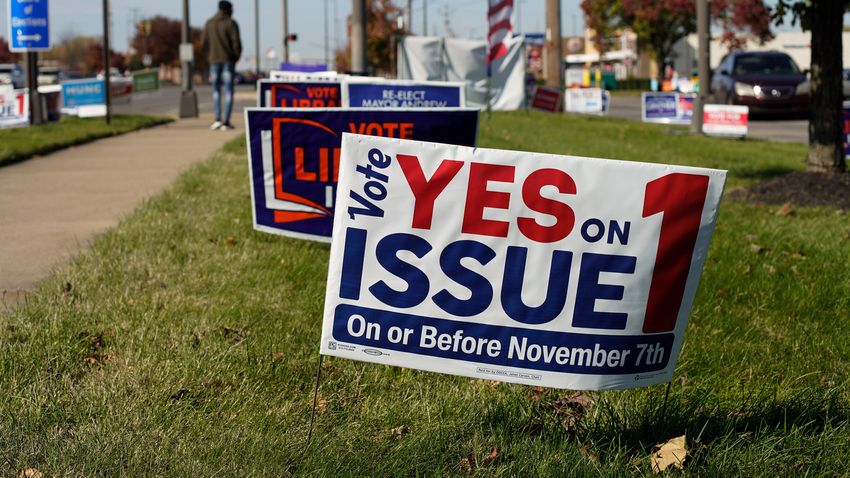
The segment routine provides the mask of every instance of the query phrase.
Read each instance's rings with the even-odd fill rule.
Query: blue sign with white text
[[[414,84],[406,85],[390,83],[369,83],[349,82],[347,86],[348,94],[348,101],[347,106],[354,107],[383,108],[426,108],[463,107],[463,85],[437,84]]]
[[[675,93],[661,93],[657,94],[644,94],[643,98],[644,116],[644,121],[672,121],[676,119],[678,110],[678,95]]]
[[[290,108],[282,109],[248,108],[246,112],[247,129],[255,229],[280,235],[329,241],[333,227],[335,197],[337,186],[342,136],[344,132],[405,139],[413,139],[474,147],[477,140],[478,109],[453,108],[442,110],[392,110],[325,108]]]
[[[48,0],[9,0],[8,6],[9,46],[11,51],[16,52],[47,50],[50,48],[49,29],[49,13]]]
[[[76,108],[81,106],[100,105],[105,104],[105,86],[103,80],[92,79],[90,80],[82,80],[62,83],[62,89],[63,107],[68,108]]]

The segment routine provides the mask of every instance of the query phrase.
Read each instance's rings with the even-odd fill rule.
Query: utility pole
[[[561,9],[560,0],[546,0],[546,12],[545,59],[545,73],[546,85],[560,89],[564,87],[563,70],[563,53],[561,29]]]
[[[428,35],[427,30],[427,0],[422,0],[422,18],[423,18],[422,22],[423,28],[422,32],[422,36],[426,36]]]
[[[330,68],[329,45],[329,17],[328,0],[324,0],[324,61],[326,66],[326,70]]]
[[[28,90],[30,121],[31,125],[43,124],[43,118],[41,106],[41,98],[38,92],[38,51],[28,51],[25,53],[26,63],[26,81],[25,85]]]
[[[182,89],[180,101],[179,118],[186,118],[198,117],[198,106],[196,93],[193,88],[192,80],[193,76],[193,46],[190,36],[189,0],[183,0],[182,10],[183,16],[182,20],[180,54],[182,78]]]
[[[366,0],[352,0],[352,12],[351,16],[352,20],[351,29],[351,65],[352,73],[356,75],[364,75],[368,74],[367,67],[367,25]]]
[[[106,124],[111,124],[111,73],[110,56],[109,7],[109,0],[103,0],[103,63],[105,110],[105,120]]]
[[[281,61],[284,63],[289,63],[289,52],[288,43],[289,39],[288,22],[288,11],[287,0],[282,0],[282,35],[283,37],[282,42]]]
[[[523,33],[522,22],[522,4],[525,0],[515,0],[517,15],[517,24],[514,30],[518,33]]]
[[[698,48],[697,52],[698,62],[698,78],[699,90],[693,105],[693,113],[691,125],[691,132],[694,134],[702,134],[703,118],[704,106],[707,102],[710,88],[710,67],[709,63],[710,59],[710,36],[709,32],[710,24],[710,4],[708,0],[696,0]]]
[[[254,4],[255,10],[255,52],[256,50],[255,59],[255,80],[254,84],[256,90],[260,74],[261,55],[260,42],[259,4],[259,0],[255,0]]]
[[[406,11],[407,21],[406,23],[408,32],[412,34],[412,0],[408,0],[407,3],[407,7]]]

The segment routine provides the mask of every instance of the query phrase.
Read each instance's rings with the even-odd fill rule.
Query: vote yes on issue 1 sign
[[[716,218],[726,171],[464,147],[348,134],[343,136],[338,188],[321,343],[321,354],[464,376],[567,389],[626,389],[671,380]]]

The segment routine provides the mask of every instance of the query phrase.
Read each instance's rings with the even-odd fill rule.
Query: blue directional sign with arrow
[[[10,50],[14,52],[20,52],[46,50],[50,48],[49,29],[49,15],[48,0],[8,0],[8,8],[9,42]]]

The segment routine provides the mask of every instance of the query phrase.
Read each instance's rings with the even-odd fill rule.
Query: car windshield
[[[751,56],[741,56],[736,59],[734,71],[736,75],[758,74],[799,74],[800,70],[790,57],[782,55],[755,55]]]

